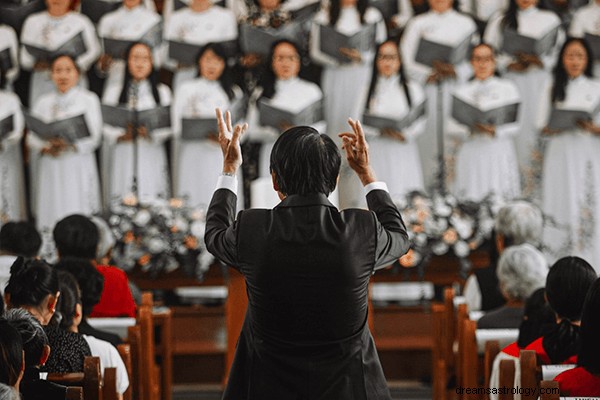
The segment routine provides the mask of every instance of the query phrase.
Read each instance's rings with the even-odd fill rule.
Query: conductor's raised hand
[[[348,122],[351,127],[353,132],[344,132],[339,134],[343,141],[342,148],[345,152],[349,166],[355,171],[364,186],[365,185],[376,181],[375,174],[370,164],[369,159],[368,146],[362,126],[359,121],[355,121],[350,118],[349,117]]]
[[[242,155],[240,141],[242,136],[248,128],[248,124],[244,123],[243,125],[237,124],[233,128],[231,121],[231,113],[227,111],[224,118],[222,111],[217,107],[216,112],[219,132],[218,139],[223,155],[223,173],[231,174],[235,174],[242,163]]]

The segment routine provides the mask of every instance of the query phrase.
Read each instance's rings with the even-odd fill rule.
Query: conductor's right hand
[[[343,142],[342,147],[345,151],[347,160],[349,165],[355,172],[357,174],[363,185],[366,185],[376,181],[375,174],[371,166],[369,161],[368,146],[362,126],[359,121],[355,121],[350,118],[349,117],[348,122],[353,131],[352,133],[348,132],[344,132],[339,134]]]
[[[242,136],[248,128],[248,124],[244,123],[243,125],[237,124],[232,128],[231,113],[227,111],[224,118],[221,110],[217,107],[216,112],[219,132],[218,139],[223,155],[223,173],[232,174],[236,174],[242,163],[242,157],[240,141]]]

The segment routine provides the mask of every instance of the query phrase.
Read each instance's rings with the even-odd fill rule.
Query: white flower
[[[460,237],[464,239],[471,237],[473,233],[472,221],[468,219],[462,218],[454,214],[450,219],[451,224],[453,225],[457,232]]]
[[[137,225],[141,227],[143,227],[147,225],[150,221],[152,217],[151,213],[148,210],[144,209],[140,209],[133,219],[133,222]]]
[[[179,216],[173,221],[173,225],[169,225],[175,227],[179,232],[184,231],[186,231],[188,228],[188,223],[183,217]]]
[[[147,246],[149,251],[153,254],[157,254],[167,250],[168,246],[166,242],[156,237],[153,237],[147,241]]]
[[[420,233],[415,236],[414,241],[418,246],[424,246],[427,242],[427,235],[424,233]]]
[[[204,236],[205,230],[205,223],[201,221],[195,221],[191,224],[190,229],[190,233],[194,236],[198,238],[202,238]]]
[[[442,255],[448,252],[449,246],[445,243],[441,241],[434,244],[431,249],[434,254],[437,255]]]
[[[463,241],[459,241],[454,244],[453,249],[456,256],[461,257],[466,257],[471,252],[467,243]]]

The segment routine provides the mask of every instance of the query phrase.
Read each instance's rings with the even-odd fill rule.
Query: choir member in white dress
[[[105,147],[103,150],[106,169],[104,175],[108,182],[107,188],[109,204],[119,203],[125,196],[138,195],[140,202],[151,202],[159,198],[166,199],[170,197],[170,184],[165,143],[173,134],[170,127],[156,129],[149,131],[143,126],[135,127],[131,124],[125,129],[104,124]],[[103,104],[128,108],[140,111],[171,105],[171,92],[167,86],[158,82],[158,72],[154,69],[152,51],[148,45],[141,43],[134,43],[127,53],[127,67],[122,84],[111,85],[106,89],[102,100]],[[137,194],[133,186],[134,168],[137,172]],[[134,154],[137,147],[137,165],[134,167]]]
[[[569,28],[569,34],[571,37],[584,38],[587,34],[596,36],[600,36],[600,0],[592,0],[589,4],[577,10],[574,15]],[[600,76],[600,53],[600,45],[596,51],[592,47],[592,51],[594,54],[594,76]]]
[[[272,148],[280,133],[292,126],[282,126],[278,129],[273,127],[260,125],[260,114],[258,109],[257,102],[266,101],[273,107],[293,113],[298,113],[323,98],[323,94],[318,85],[298,77],[301,67],[301,58],[299,48],[294,42],[284,39],[274,43],[266,70],[261,79],[260,85],[252,95],[248,112],[248,120],[250,128],[248,132],[249,140],[263,143],[259,152],[258,177],[270,177],[270,154]],[[325,121],[316,121],[310,126],[323,133],[326,128]]]
[[[146,42],[152,38],[144,38],[144,35],[161,23],[161,17],[154,11],[147,8],[142,2],[142,0],[123,0],[123,5],[116,10],[103,16],[99,23],[97,28],[100,39],[104,38],[121,40],[130,42],[137,41]],[[107,54],[103,54],[98,63],[99,69],[108,75],[104,86],[123,84],[121,80],[124,75],[125,63],[124,59],[114,58]],[[154,53],[155,67],[160,67],[161,46],[154,46]]]
[[[12,89],[12,84],[18,76],[19,72],[18,49],[19,43],[15,31],[10,25],[0,24],[0,82],[6,85],[5,89]]]
[[[24,121],[21,109],[21,104],[17,96],[11,92],[0,90],[0,123],[8,118],[12,118],[12,131],[8,131],[3,134],[1,126],[0,129],[0,224],[10,220],[16,221],[24,220],[26,216],[23,168],[23,161],[21,153],[21,140],[23,136]]]
[[[476,25],[472,18],[456,11],[453,7],[457,7],[452,0],[428,0],[430,10],[426,13],[415,16],[408,24],[404,32],[400,45],[401,56],[409,78],[415,80],[425,86],[427,101],[427,122],[424,134],[419,137],[417,141],[424,173],[426,187],[439,182],[439,178],[447,179],[440,176],[439,163],[438,123],[439,109],[442,109],[441,122],[443,135],[459,129],[449,121],[451,93],[456,84],[465,82],[471,74],[471,68],[466,57],[455,65],[438,62],[434,67],[417,62],[418,50],[422,39],[455,48],[466,40],[470,40],[474,43],[477,39]],[[438,95],[442,98],[442,104],[438,107]],[[446,148],[451,147],[446,143]]]
[[[548,100],[543,102],[540,108],[539,121],[540,126],[544,126],[543,133],[548,139],[544,157],[543,180],[543,199],[542,208],[545,215],[553,218],[558,224],[565,225],[568,229],[565,236],[550,228],[545,229],[544,243],[556,252],[555,256],[576,255],[590,261],[597,271],[600,269],[600,226],[598,217],[600,204],[600,164],[598,157],[600,146],[600,115],[597,111],[600,103],[600,81],[592,79],[592,62],[588,45],[581,39],[574,38],[567,41],[560,52],[560,58],[554,76],[554,82],[548,94]],[[592,120],[578,121],[578,127],[562,131],[554,130],[547,126],[553,106],[568,109],[597,110]]]
[[[404,29],[409,20],[413,17],[414,13],[413,7],[410,0],[397,0],[398,13],[392,16],[391,20],[393,28],[400,29]]]
[[[43,233],[51,229],[57,221],[71,214],[93,214],[100,211],[100,188],[95,151],[98,147],[101,139],[102,119],[99,100],[96,95],[77,85],[80,73],[74,59],[69,56],[60,56],[51,63],[51,77],[56,86],[55,90],[35,100],[31,114],[42,120],[50,122],[83,115],[90,135],[76,140],[72,145],[60,137],[44,140],[35,131],[28,132],[27,141],[32,157],[33,211],[36,218],[38,229]]]
[[[25,43],[45,50],[54,51],[80,33],[82,33],[85,50],[82,54],[75,55],[78,67],[81,71],[80,84],[86,88],[87,84],[85,73],[100,55],[101,51],[94,26],[86,16],[70,10],[71,0],[47,0],[47,10],[29,16],[25,21],[21,34],[21,43],[20,60],[22,68],[28,70],[33,70],[30,84],[29,99],[31,104],[43,94],[51,92],[54,87],[49,77],[47,60],[38,60],[31,55],[26,48]]]
[[[240,101],[242,97],[242,91],[234,84],[228,65],[225,51],[219,43],[209,43],[201,51],[198,61],[198,77],[181,85],[176,95],[172,110],[172,121],[176,139],[174,162],[174,184],[176,197],[184,197],[191,206],[208,207],[214,190],[214,176],[221,172],[219,168],[222,152],[216,136],[217,125],[215,125],[215,135],[209,139],[187,140],[182,138],[181,131],[181,118],[214,118],[216,108],[229,110],[234,101]],[[243,191],[241,186],[243,179],[238,177],[240,187],[238,193],[238,208],[243,209]],[[233,117],[239,120],[239,115]]]
[[[551,11],[537,9],[537,0],[510,0],[509,8],[504,14],[498,13],[490,21],[484,34],[484,41],[492,46],[499,54],[497,58],[498,68],[502,74],[506,71],[505,77],[513,81],[520,90],[522,102],[520,110],[520,123],[519,134],[516,138],[517,154],[523,182],[524,195],[530,197],[537,196],[537,187],[535,167],[532,162],[535,158],[536,144],[538,137],[538,131],[536,125],[536,118],[544,93],[540,88],[546,87],[551,77],[551,72],[556,62],[558,51],[564,40],[564,32],[559,28],[555,45],[547,52],[539,56],[532,54],[524,54],[519,57],[513,56],[502,51],[505,28],[515,30],[522,35],[535,38],[539,38],[561,24],[559,17]]]
[[[320,26],[324,25],[332,27],[338,32],[345,35],[353,35],[371,25],[375,25],[375,43],[382,43],[386,38],[386,27],[382,16],[378,10],[367,5],[367,0],[331,0],[328,9],[324,8],[314,17],[310,40],[310,54],[313,61],[324,66],[321,83],[325,98],[325,115],[328,133],[338,143],[342,143],[337,135],[347,129],[346,122],[348,118],[358,119],[364,107],[364,97],[356,94],[362,94],[368,84],[369,74],[374,58],[374,46],[366,52],[355,49],[340,48],[340,52],[346,55],[350,62],[342,63],[320,50]],[[363,199],[360,182],[347,166],[343,164],[338,185],[341,208],[353,207],[363,203]]]
[[[164,36],[165,42],[169,40],[197,45],[200,47],[210,42],[227,42],[237,39],[238,35],[236,18],[230,10],[212,4],[212,0],[192,0],[189,6],[174,12],[166,22]],[[173,82],[173,89],[176,93],[180,84],[187,80],[192,80],[197,70],[194,65],[181,65],[175,60],[169,59],[168,66],[175,71]]]
[[[424,113],[400,132],[391,128],[384,128],[380,130],[364,125],[372,156],[373,167],[378,171],[378,178],[387,183],[390,195],[396,199],[404,198],[407,193],[414,190],[423,191],[424,187],[421,163],[415,139],[423,132],[426,122]],[[414,81],[408,82],[402,68],[398,46],[395,41],[386,41],[377,48],[376,58],[366,103],[365,113],[397,120],[401,120],[409,115],[412,110],[423,105],[425,101],[425,94],[421,85]]]
[[[479,201],[491,194],[506,202],[520,196],[520,179],[513,137],[518,134],[519,126],[517,122],[513,122],[499,125],[478,123],[472,128],[465,126],[466,136],[457,154],[454,194],[460,199]],[[494,76],[496,64],[493,50],[489,45],[481,44],[472,49],[471,61],[474,72],[474,79],[456,88],[453,95],[480,110],[489,110],[508,105],[520,103],[520,96],[517,88],[512,81]]]

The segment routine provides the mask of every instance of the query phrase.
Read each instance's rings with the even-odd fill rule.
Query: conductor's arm
[[[368,146],[360,122],[349,119],[349,123],[354,133],[341,133],[340,135],[349,165],[356,173],[367,191],[367,202],[370,210],[374,212],[376,217],[375,222],[377,237],[377,244],[375,252],[374,269],[386,266],[396,260],[408,251],[410,245],[406,229],[399,212],[391,198],[384,183],[376,181],[375,174],[369,162]]]
[[[205,241],[208,251],[220,260],[228,265],[236,267],[237,263],[237,227],[235,219],[237,197],[235,192],[237,187],[237,181],[236,174],[242,162],[240,139],[247,128],[247,124],[237,125],[233,129],[231,123],[231,114],[227,112],[224,120],[221,111],[217,108],[217,115],[219,130],[219,142],[224,156],[223,167],[223,173],[219,178],[217,189],[214,194],[207,212],[206,223]]]

